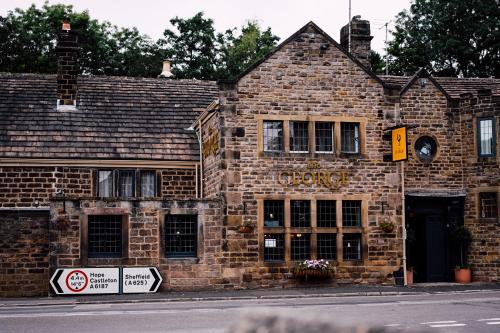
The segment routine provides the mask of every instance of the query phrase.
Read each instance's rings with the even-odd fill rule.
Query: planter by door
[[[455,281],[458,283],[463,283],[463,284],[472,282],[471,281],[471,270],[468,268],[456,268],[455,271]]]
[[[413,283],[413,270],[409,270],[405,271],[407,272],[407,285],[412,285]]]

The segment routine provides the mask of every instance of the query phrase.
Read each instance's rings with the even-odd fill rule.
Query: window
[[[305,260],[310,259],[311,255],[310,240],[310,234],[303,234],[297,233],[295,234],[291,234],[291,260]]]
[[[88,258],[118,258],[122,257],[122,215],[88,215]]]
[[[478,128],[477,132],[478,140],[478,155],[482,157],[486,157],[495,156],[496,143],[496,139],[494,118],[483,118],[478,120]]]
[[[157,196],[156,195],[156,173],[157,172],[148,170],[149,171],[141,171],[141,176],[140,180],[141,186],[141,197],[148,198]]]
[[[297,200],[285,198],[281,200],[262,200],[259,204],[259,212],[262,208],[264,216],[258,218],[263,225],[263,238],[260,244],[264,262],[275,261],[300,261],[310,259],[341,260],[363,260],[362,244],[364,240],[364,230],[362,226],[366,225],[366,214],[362,214],[363,200],[325,200],[322,196],[321,200]],[[342,228],[337,226],[336,217],[342,215]],[[311,207],[315,207],[315,214],[311,214]],[[290,210],[285,212],[285,207]],[[334,198],[340,197],[334,194]]]
[[[317,204],[317,227],[336,227],[336,201],[332,200],[318,200],[316,206]]]
[[[361,201],[342,201],[342,218],[344,227],[361,227]]]
[[[498,218],[498,204],[497,193],[495,192],[481,192],[483,193],[479,193],[480,214],[480,218]]]
[[[271,152],[281,152],[283,149],[283,121],[263,121],[263,137],[264,151]]]
[[[334,149],[333,140],[333,122],[316,122],[315,125],[316,152],[323,153],[333,153]]]
[[[350,261],[361,260],[362,257],[361,252],[361,234],[343,234],[343,259],[346,261]]]
[[[318,251],[317,257],[320,259],[335,260],[337,256],[336,234],[331,234],[317,234],[317,253]]]
[[[264,261],[284,261],[284,234],[266,234],[264,237]]]
[[[359,123],[341,123],[341,152],[346,153],[360,153],[360,138]]]
[[[266,200],[264,203],[264,227],[284,227],[284,201],[280,200]]]
[[[157,193],[157,187],[156,170],[128,170],[116,169],[114,170],[98,170],[95,176],[97,185],[97,196],[105,198],[114,197],[129,198],[139,196],[146,198],[156,197]]]
[[[113,172],[109,170],[102,170],[98,171],[98,196],[101,197],[112,197],[113,195]]]
[[[437,150],[437,142],[431,137],[427,136],[423,136],[419,138],[418,138],[415,143],[415,152],[417,156],[421,161],[426,162],[431,162],[434,158],[436,156]]]
[[[131,170],[119,170],[118,175],[118,196],[121,197],[134,197],[135,195],[135,171]]]
[[[197,215],[167,215],[165,219],[165,255],[168,257],[196,257],[197,243]]]
[[[300,200],[293,200],[290,202],[291,208],[291,228],[298,228],[309,227],[311,226],[310,221],[310,201]]]
[[[289,125],[290,133],[289,132],[290,144],[290,152],[308,152],[309,150],[308,144],[309,142],[308,126],[308,122],[291,121]]]

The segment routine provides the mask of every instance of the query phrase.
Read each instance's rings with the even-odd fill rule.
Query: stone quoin
[[[78,32],[70,29],[61,30],[58,42],[58,75],[0,73],[0,297],[37,296],[53,294],[48,278],[61,269],[156,267],[162,278],[159,291],[241,288],[293,287],[309,282],[293,277],[294,266],[307,259],[327,259],[332,265],[332,279],[321,281],[320,285],[357,284],[394,284],[402,274],[405,243],[407,256],[406,266],[413,269],[416,282],[453,281],[453,268],[461,260],[453,248],[452,229],[464,224],[473,234],[467,257],[475,281],[498,282],[500,268],[499,219],[500,189],[500,79],[488,78],[452,78],[434,77],[422,69],[410,76],[378,76],[369,69],[370,21],[353,18],[351,54],[347,50],[346,26],[342,30],[340,44],[310,21],[233,81],[180,80],[173,77],[137,78],[78,75]],[[391,128],[406,126],[408,159],[403,162],[391,162]],[[150,286],[142,288],[129,281],[131,292],[150,291]],[[90,276],[98,285],[110,282],[98,276]],[[131,271],[128,281],[140,273]]]

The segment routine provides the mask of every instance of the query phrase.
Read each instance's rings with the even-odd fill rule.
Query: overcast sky
[[[271,27],[273,33],[283,40],[292,34],[305,24],[312,20],[338,42],[340,28],[348,22],[348,0],[236,0],[177,0],[173,1],[163,0],[73,0],[69,1],[63,0],[57,1],[49,0],[50,3],[72,4],[77,11],[88,9],[92,18],[109,21],[116,25],[123,27],[137,27],[141,33],[146,34],[155,39],[160,38],[166,27],[170,27],[169,19],[176,16],[187,18],[201,11],[214,20],[216,31],[223,31],[230,28],[243,26],[248,19],[256,20],[264,28]],[[352,0],[352,16],[359,15],[364,19],[371,21],[371,30],[374,37],[371,48],[383,54],[385,36],[384,23],[392,20],[401,10],[408,9],[412,0]],[[16,7],[27,8],[33,3],[42,6],[45,0],[0,0],[0,15],[3,16]]]

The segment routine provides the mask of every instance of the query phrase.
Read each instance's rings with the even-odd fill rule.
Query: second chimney
[[[350,50],[351,54],[355,56],[362,64],[368,68],[371,68],[370,63],[371,41],[373,37],[370,34],[370,22],[367,20],[361,20],[361,16],[354,16],[351,21],[351,41]],[[349,24],[348,24],[341,28],[340,37],[340,41],[341,45],[347,50],[349,49]]]
[[[78,38],[76,32],[72,31],[68,21],[64,21],[58,35],[58,39],[56,48],[57,60],[57,109],[71,109],[76,107],[77,93],[77,85],[78,67],[77,63],[78,57]]]

